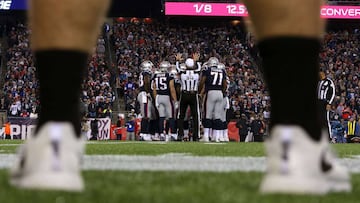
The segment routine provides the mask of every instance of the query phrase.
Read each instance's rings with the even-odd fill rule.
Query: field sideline
[[[7,182],[7,169],[13,159],[16,148],[22,143],[18,141],[6,141],[0,140],[0,203],[21,202],[54,202],[58,203],[75,202],[182,202],[260,202],[358,202],[360,171],[360,147],[356,144],[339,144],[333,145],[340,156],[342,161],[351,168],[353,180],[353,192],[349,194],[330,194],[324,197],[308,196],[262,195],[257,192],[265,167],[264,148],[263,143],[239,143],[217,144],[191,143],[176,143],[112,142],[88,142],[84,162],[84,175],[86,182],[86,189],[83,193],[77,194],[57,192],[22,191],[11,187]]]

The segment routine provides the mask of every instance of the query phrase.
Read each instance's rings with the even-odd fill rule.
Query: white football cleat
[[[221,131],[219,130],[212,130],[212,134],[211,141],[214,142],[220,142],[220,133],[222,137]]]
[[[210,140],[208,136],[204,135],[203,135],[201,140],[200,138],[200,141],[205,142],[210,142]],[[185,137],[184,136],[184,138],[185,138]]]
[[[48,122],[38,131],[37,136],[30,138],[24,145],[20,147],[19,156],[10,172],[10,184],[19,188],[30,189],[53,190],[60,190],[78,192],[82,191],[85,188],[81,174],[81,159],[84,149],[84,143],[82,139],[77,137],[72,124],[65,122]]]
[[[320,195],[325,194],[329,191],[329,185],[321,167],[321,160],[325,152],[322,147],[320,142],[313,141],[301,127],[297,126],[278,125],[273,127],[270,138],[266,141],[267,157],[267,172],[260,186],[260,192],[265,193],[303,194],[316,194]]]
[[[332,150],[330,145],[328,141],[328,136],[326,131],[324,131],[321,143],[326,152],[321,162],[323,172],[327,179],[329,186],[329,191],[332,192],[351,192],[352,188],[350,177],[350,174],[347,168],[339,163],[338,164],[337,157],[335,154]]]
[[[170,142],[171,140],[171,135],[166,134],[164,135],[165,137],[165,142]]]
[[[150,134],[143,134],[142,137],[143,141],[152,141],[152,138]]]
[[[171,134],[170,140],[173,141],[177,141],[178,139],[178,135],[176,133],[172,133],[174,134]]]
[[[166,136],[164,134],[160,134],[160,141],[166,141]]]
[[[352,187],[348,170],[337,162],[336,157],[332,152],[328,140],[326,131],[323,131],[322,141],[318,142],[313,141],[307,133],[300,126],[284,126],[281,125],[273,127],[271,134],[271,138],[266,143],[267,155],[267,172],[259,190],[264,193],[306,194],[325,194],[329,192],[350,192]]]
[[[153,141],[160,141],[159,135],[151,135],[152,142]]]
[[[222,134],[220,135],[218,140],[220,141],[218,142],[225,142],[225,139]]]
[[[229,138],[228,134],[228,130],[224,130],[223,132],[224,142],[229,142],[230,141]]]

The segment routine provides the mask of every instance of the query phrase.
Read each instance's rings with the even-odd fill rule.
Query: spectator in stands
[[[125,109],[127,111],[132,110],[130,109],[135,109],[136,107],[136,99],[134,98],[129,98],[127,101],[127,103]]]
[[[135,118],[134,116],[130,116],[128,121],[126,122],[127,132],[127,140],[134,141],[135,139],[135,127],[136,123],[135,122]]]
[[[138,116],[134,108],[133,107],[128,115],[129,119],[131,117],[137,118]]]
[[[20,114],[20,117],[26,118],[30,116],[29,112],[25,109],[24,108]]]
[[[245,114],[241,114],[241,116],[239,120],[237,120],[236,126],[239,130],[240,142],[245,142],[245,139],[248,133],[248,123],[247,118]]]
[[[123,97],[124,95],[124,87],[121,81],[120,77],[116,77],[116,82],[115,86],[117,93],[118,97]]]
[[[111,105],[107,105],[103,111],[102,114],[104,115],[102,117],[106,118],[110,118],[111,120],[112,116],[112,112],[113,112],[111,108]]]
[[[103,38],[99,38],[97,44],[96,53],[101,57],[105,56],[106,49],[105,46],[105,40]]]
[[[7,121],[4,125],[5,140],[6,139],[11,139],[11,125],[10,121]]]
[[[345,128],[345,136],[347,143],[351,143],[355,142],[353,140],[354,138],[359,136],[360,134],[360,126],[356,119],[356,116],[351,116]]]
[[[34,105],[32,108],[32,110],[29,116],[29,117],[33,119],[37,119],[38,118],[38,114],[37,109]]]
[[[125,98],[124,96],[126,106],[125,110],[129,111],[130,110],[132,109],[128,107],[136,97],[135,95],[136,95],[135,89],[136,91],[136,85],[133,81],[132,77],[130,77],[129,76],[128,81],[125,85],[124,90],[125,94]]]
[[[10,112],[9,116],[17,116],[19,115],[19,111],[20,111],[19,107],[16,103],[15,100],[10,107],[9,112]]]
[[[250,123],[249,128],[250,126],[250,132],[253,134],[254,142],[262,142],[263,140],[264,131],[265,127],[265,123],[257,116],[253,117],[253,115],[250,119]]]
[[[117,140],[122,140],[122,129],[124,126],[125,118],[124,114],[118,114],[118,119],[116,123],[116,125],[117,127],[115,132],[117,137]]]
[[[332,122],[331,127],[332,125],[332,135],[335,139],[336,140],[332,140],[336,143],[346,143],[346,138],[344,136],[344,130],[345,132],[344,123],[343,125],[344,120],[342,119],[340,120],[336,119]]]
[[[97,106],[95,98],[93,97],[91,100],[90,104],[88,106],[88,117],[91,118],[96,118],[97,116],[98,106]]]

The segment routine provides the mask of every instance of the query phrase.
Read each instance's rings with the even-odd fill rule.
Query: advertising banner
[[[27,8],[27,4],[26,2],[28,1],[24,0],[0,0],[0,10],[24,10]]]
[[[11,139],[20,139],[24,140],[30,138],[31,136],[34,132],[35,131],[36,125],[37,120],[35,119],[16,117],[9,117],[8,120],[10,123],[10,133]],[[97,123],[98,127],[97,140],[108,140],[110,139],[111,119],[107,118],[99,118]],[[89,119],[85,121],[85,124],[89,126],[86,131],[82,133],[86,136],[89,140],[93,134],[90,127],[91,120],[95,120],[93,119]],[[4,126],[0,131],[0,135],[3,139],[4,137]]]

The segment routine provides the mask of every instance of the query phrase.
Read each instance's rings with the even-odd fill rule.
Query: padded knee
[[[222,130],[223,128],[223,123],[220,119],[217,119],[213,120],[212,124],[213,124],[212,128],[216,130]]]
[[[226,122],[223,122],[223,130],[227,129],[228,122],[224,121]]]

